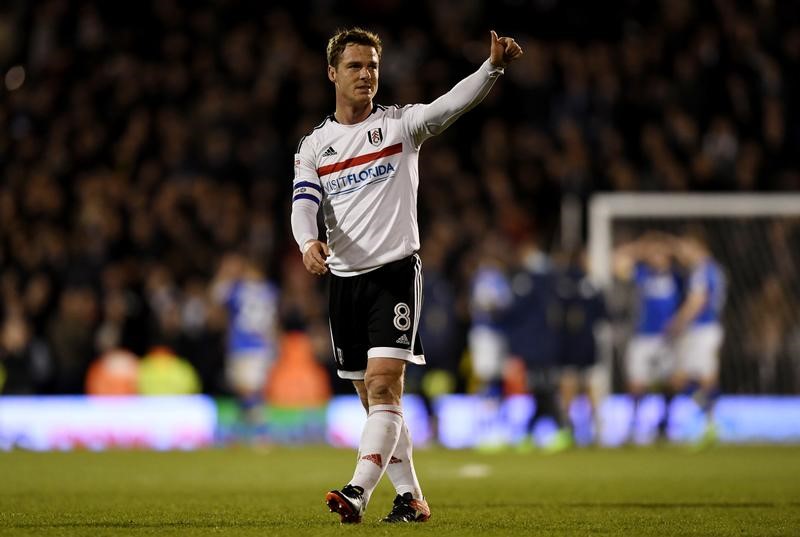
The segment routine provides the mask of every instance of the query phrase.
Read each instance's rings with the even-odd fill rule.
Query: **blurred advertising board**
[[[58,396],[38,397],[8,396],[0,397],[0,449],[6,450],[16,448],[38,451],[79,449],[98,450],[113,448],[133,448],[163,450],[184,450],[205,447],[213,444],[217,420],[217,412],[213,399],[198,395],[186,396],[119,397],[83,396]]]
[[[101,397],[90,396],[0,397],[0,450],[23,449],[39,451],[80,449],[99,450],[112,448],[168,450],[189,450],[256,439],[279,444],[327,443],[334,446],[354,448],[358,445],[366,414],[357,396],[334,396],[327,406],[310,409],[265,408],[254,429],[242,417],[233,401],[217,401],[205,396]],[[498,447],[523,443],[544,446],[557,430],[555,422],[547,416],[537,417],[534,397],[521,395],[500,399],[469,395],[449,395],[436,398],[431,405],[432,416],[422,397],[410,394],[403,398],[404,416],[416,446],[424,446],[436,442],[448,448]],[[725,396],[718,401],[714,414],[718,440],[724,443],[800,443],[800,397],[776,396]],[[602,401],[595,416],[587,398],[581,397],[575,400],[570,410],[576,443],[580,445],[596,444],[611,447],[631,442],[644,445],[654,442],[666,408],[664,398],[652,394],[641,401],[638,419],[633,420],[633,402],[627,395],[612,395]],[[692,442],[702,435],[706,425],[704,415],[690,397],[677,397],[671,401],[667,436],[672,442]]]

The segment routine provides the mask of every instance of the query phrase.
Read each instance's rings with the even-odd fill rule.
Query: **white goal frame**
[[[593,282],[602,290],[607,292],[612,281],[612,259],[614,244],[612,221],[626,219],[713,218],[740,217],[744,218],[765,217],[800,217],[800,193],[787,193],[761,194],[747,193],[704,194],[642,193],[604,193],[593,195],[589,203],[588,235],[589,274]],[[600,342],[600,358],[596,389],[604,395],[610,393],[612,360],[611,339],[603,336]]]

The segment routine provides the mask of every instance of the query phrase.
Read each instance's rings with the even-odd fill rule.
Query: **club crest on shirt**
[[[367,134],[368,140],[372,145],[377,147],[382,143],[383,139],[382,128],[370,129]]]

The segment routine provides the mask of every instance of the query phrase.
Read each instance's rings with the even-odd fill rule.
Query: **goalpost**
[[[621,288],[612,275],[613,250],[616,245],[651,230],[679,233],[688,226],[702,231],[714,256],[724,269],[728,280],[726,306],[722,317],[726,335],[720,358],[721,383],[724,391],[736,393],[780,393],[800,390],[800,251],[800,194],[788,193],[762,194],[700,194],[614,193],[593,195],[589,205],[588,248],[590,276],[605,293],[612,303]],[[615,349],[613,337],[604,337],[596,388],[605,395],[620,385],[613,382],[619,347]]]

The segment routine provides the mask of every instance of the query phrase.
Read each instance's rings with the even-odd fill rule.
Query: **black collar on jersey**
[[[334,113],[327,115],[323,121],[312,130],[312,132],[323,127],[325,123],[329,120],[333,122],[338,123],[335,117]],[[380,109],[383,110],[387,107],[382,105],[373,103],[373,108],[370,114],[371,115]],[[301,147],[308,135],[304,135],[300,140],[295,151],[296,154],[300,152]]]
[[[385,109],[385,106],[378,104],[373,103],[373,106],[372,110],[369,115],[376,113],[380,108],[381,110]],[[335,112],[328,116],[328,120],[329,119],[333,122],[340,123],[336,120],[335,116]]]

